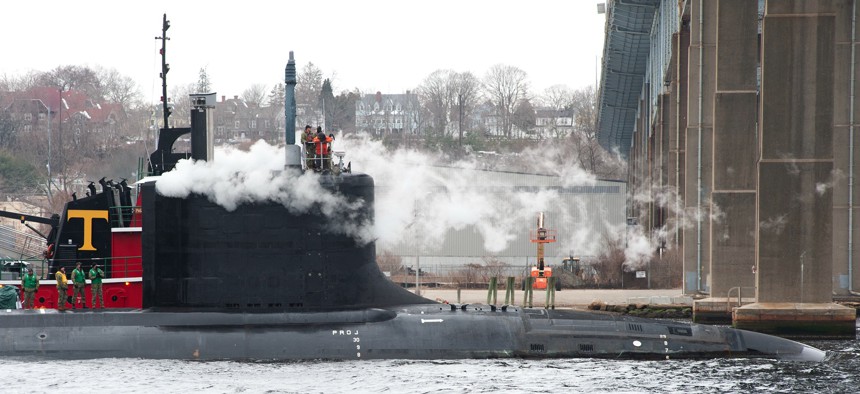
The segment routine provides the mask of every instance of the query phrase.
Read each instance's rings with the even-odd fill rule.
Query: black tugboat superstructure
[[[768,335],[722,327],[626,317],[607,313],[566,310],[525,309],[515,306],[441,304],[416,295],[388,280],[378,269],[374,242],[362,242],[336,229],[342,220],[368,221],[373,217],[374,183],[369,175],[349,173],[323,173],[315,175],[322,189],[360,208],[340,219],[313,207],[300,213],[273,202],[244,204],[230,211],[197,194],[182,198],[162,196],[157,190],[158,179],[140,185],[142,208],[143,309],[61,312],[46,309],[0,311],[0,355],[71,358],[132,357],[163,359],[301,360],[306,359],[438,359],[515,357],[692,358],[715,357],[770,357],[820,362],[825,353],[800,343]],[[168,171],[186,155],[173,153],[168,143],[186,131],[162,130],[163,150],[150,156],[154,169]],[[288,132],[285,169],[277,177],[291,177],[301,171],[302,153]],[[192,139],[205,138],[205,122],[192,122]],[[295,67],[291,52],[286,85],[295,84]],[[287,130],[291,130],[289,111],[292,97],[287,97]],[[196,116],[205,116],[205,108]]]

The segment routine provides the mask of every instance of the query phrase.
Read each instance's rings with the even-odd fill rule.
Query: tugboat
[[[99,182],[102,190],[98,191],[92,181],[88,187],[87,196],[67,202],[61,215],[55,214],[48,218],[5,211],[0,211],[0,216],[17,219],[29,227],[29,223],[37,223],[50,226],[43,255],[46,269],[42,274],[35,300],[35,308],[57,308],[58,295],[53,273],[63,267],[70,273],[78,261],[87,270],[96,263],[105,271],[106,278],[103,282],[103,292],[105,299],[105,306],[113,308],[138,308],[142,307],[141,222],[141,212],[138,205],[132,205],[132,189],[124,179],[116,183],[103,177]],[[21,281],[3,280],[1,286],[19,285]],[[87,300],[91,299],[87,286]]]
[[[0,311],[0,356],[33,356],[47,358],[74,358],[133,357],[159,359],[238,360],[379,359],[540,358],[559,357],[650,358],[766,357],[821,362],[826,353],[804,344],[764,334],[721,327],[626,317],[596,312],[565,310],[527,309],[511,305],[458,305],[437,303],[414,294],[388,280],[375,264],[375,242],[358,239],[350,230],[372,221],[374,205],[374,181],[369,175],[337,170],[309,175],[303,172],[301,147],[295,144],[295,62],[291,53],[286,69],[286,131],[285,168],[270,176],[284,194],[303,192],[297,188],[312,187],[344,210],[333,215],[331,207],[316,203],[301,210],[275,202],[244,203],[228,211],[201,194],[170,198],[158,190],[179,159],[211,160],[212,139],[207,137],[208,95],[194,96],[191,127],[192,153],[172,154],[171,146],[181,130],[162,129],[158,151],[151,156],[152,168],[164,175],[139,181],[138,208],[109,210],[105,213],[93,213],[126,197],[115,187],[68,204],[55,229],[52,269],[83,258],[90,247],[112,257],[139,240],[141,253],[140,266],[130,258],[124,266],[112,260],[110,273],[140,272],[141,286],[141,308],[62,312],[50,309]],[[117,247],[114,234],[131,235],[132,240]],[[74,218],[89,217],[73,230]],[[116,219],[126,226],[110,226]],[[71,248],[62,241],[72,239]]]

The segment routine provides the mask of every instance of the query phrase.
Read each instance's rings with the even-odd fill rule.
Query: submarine
[[[198,194],[183,199],[159,195],[156,181],[142,184],[143,238],[143,308],[61,312],[50,309],[0,311],[0,355],[74,359],[120,357],[201,360],[311,360],[507,358],[601,358],[654,359],[740,357],[763,357],[807,361],[823,361],[825,353],[815,348],[775,336],[729,328],[622,316],[594,311],[531,309],[510,305],[442,304],[418,296],[386,279],[376,264],[374,242],[361,244],[352,236],[331,227],[331,217],[314,210],[297,214],[276,203],[243,204],[231,212]],[[346,173],[338,175],[319,175],[318,181],[324,189],[355,202],[362,201],[354,220],[373,217],[374,183],[369,175]]]
[[[0,310],[0,357],[23,356],[55,359],[128,358],[198,360],[249,360],[262,361],[307,360],[518,358],[603,358],[648,359],[758,357],[805,361],[822,361],[827,353],[805,344],[765,334],[722,327],[622,316],[604,312],[524,308],[514,305],[444,304],[421,297],[389,281],[378,268],[374,241],[358,239],[350,229],[372,222],[374,207],[374,179],[341,165],[310,174],[314,189],[332,195],[344,214],[333,215],[329,207],[318,204],[299,210],[275,201],[244,203],[227,210],[200,193],[175,198],[159,192],[159,175],[137,182],[139,209],[108,214],[140,224],[141,308],[60,311],[52,309]],[[181,160],[213,160],[208,95],[193,95],[191,130],[162,128],[159,148],[150,157],[150,170],[165,178]],[[292,52],[286,68],[286,106],[287,128],[284,170],[271,175],[286,195],[308,185],[291,182],[306,172],[301,146],[295,144],[295,63]],[[175,153],[171,146],[178,136],[191,133],[191,154]],[[61,246],[69,230],[59,229],[52,242]],[[75,261],[52,257],[52,269]],[[71,241],[67,256],[83,246]],[[65,216],[59,223],[72,223]]]
[[[527,358],[635,358],[656,359],[734,357],[763,357],[807,361],[823,361],[825,353],[815,348],[775,336],[730,328],[629,317],[593,311],[532,309],[510,305],[442,304],[416,295],[388,280],[376,266],[374,242],[360,244],[350,235],[331,229],[329,216],[313,211],[297,214],[276,203],[241,205],[231,212],[199,195],[182,198],[165,197],[156,192],[157,181],[142,185],[143,235],[143,308],[64,312],[48,309],[0,311],[0,355],[74,359],[118,357],[201,360],[276,360],[445,359],[522,357]],[[360,216],[373,217],[374,179],[363,174],[319,175],[319,182],[325,189],[361,203]]]

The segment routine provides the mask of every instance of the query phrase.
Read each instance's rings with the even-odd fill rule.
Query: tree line
[[[625,167],[618,156],[604,150],[596,143],[596,90],[592,87],[575,90],[563,85],[554,85],[538,93],[532,91],[526,72],[514,66],[500,64],[492,67],[480,77],[470,71],[438,70],[428,75],[410,91],[418,98],[422,122],[409,148],[442,151],[455,160],[477,151],[495,151],[502,154],[520,152],[548,140],[559,149],[553,150],[555,164],[580,166],[603,177],[621,177]],[[106,103],[119,104],[123,112],[109,128],[90,129],[52,122],[51,129],[24,136],[20,120],[12,119],[5,107],[0,114],[0,156],[7,163],[0,168],[15,168],[0,174],[0,191],[10,193],[25,186],[44,195],[52,188],[64,198],[70,193],[72,181],[87,181],[91,174],[104,174],[118,178],[130,178],[137,174],[137,157],[143,157],[152,150],[161,117],[161,105],[146,100],[134,80],[114,69],[73,65],[66,65],[47,71],[32,71],[19,76],[0,75],[0,103],[5,96],[41,87],[55,88],[58,94],[74,91],[84,95],[95,104]],[[319,67],[310,62],[300,68],[296,90],[297,105],[309,116],[323,120],[328,128],[347,133],[356,132],[356,102],[368,93],[356,89],[337,89],[331,76],[325,76]],[[175,85],[170,89],[173,126],[188,126],[190,107],[189,93],[211,92],[217,85],[205,69],[201,67],[198,82]],[[271,85],[251,84],[239,96],[249,105],[264,111],[283,124],[284,84],[279,81]],[[543,127],[536,127],[536,108],[551,109],[559,117],[570,117],[573,123],[564,128],[554,120]],[[474,122],[478,112],[491,110],[498,121],[499,135],[490,135]],[[379,135],[391,148],[399,148],[404,139]],[[505,163],[508,167],[526,165],[514,161]],[[48,144],[49,134],[53,145],[49,154]],[[51,183],[45,180],[51,170]],[[25,181],[41,177],[39,182]]]

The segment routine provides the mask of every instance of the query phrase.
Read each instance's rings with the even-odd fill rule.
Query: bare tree
[[[7,111],[0,110],[0,148],[7,149],[13,146],[17,139],[18,130],[19,130],[18,122],[12,118],[11,114]],[[1,103],[3,98],[2,91],[0,91],[0,101]]]
[[[94,71],[86,67],[76,66],[73,65],[69,66],[59,66],[53,70],[38,74],[34,81],[37,86],[56,87],[58,98],[64,98],[64,94],[69,91],[74,89],[79,91],[88,97],[98,97],[101,91],[100,84]],[[63,130],[64,121],[66,117],[62,112],[64,107],[60,105],[58,116],[57,141],[57,159],[53,162],[55,171],[62,174],[66,171],[67,159],[67,150],[71,144],[64,143],[63,139],[66,134]]]
[[[295,90],[295,94],[297,107],[301,108],[304,111],[305,123],[319,123],[321,114],[319,105],[323,79],[322,71],[312,63],[310,62],[297,74],[297,82]]]
[[[136,106],[141,105],[142,99],[140,91],[134,80],[130,77],[121,74],[115,69],[110,69],[96,68],[96,74],[100,81],[101,92],[99,96],[108,102],[121,104],[126,109]]]
[[[386,272],[393,274],[403,271],[402,261],[401,257],[388,250],[383,250],[381,254],[377,255],[377,263],[381,271]]]
[[[517,105],[528,96],[528,85],[526,72],[516,67],[498,64],[490,68],[485,76],[483,82],[483,87],[487,97],[497,109],[501,118],[501,125],[503,134],[510,139],[513,125],[512,117]]]
[[[581,133],[593,134],[596,133],[597,121],[596,93],[593,85],[573,92],[570,103],[574,116],[574,130]]]
[[[190,126],[190,111],[191,109],[190,94],[195,93],[197,88],[199,88],[199,84],[188,84],[184,85],[177,85],[171,89],[170,98],[174,106],[171,117],[170,118],[173,126],[178,127],[185,127]]]
[[[281,133],[280,127],[281,123],[280,119],[283,119],[285,111],[285,88],[284,84],[280,82],[274,85],[268,96],[267,101],[266,113],[271,119],[275,120],[274,133],[279,136]]]
[[[478,263],[468,263],[455,274],[458,287],[463,287],[470,288],[474,287],[479,280],[486,278],[485,267]]]
[[[489,282],[490,278],[504,278],[508,270],[509,265],[496,257],[490,256],[485,256],[481,259],[483,260],[486,274],[485,280]]]
[[[520,132],[527,134],[532,134],[536,121],[536,115],[535,110],[529,99],[522,99],[517,105],[512,117],[512,122]]]
[[[574,93],[570,88],[565,85],[553,85],[546,89],[540,97],[540,101],[542,105],[551,109],[553,113],[548,129],[551,136],[557,138],[562,138],[566,136],[566,132],[564,128],[559,127],[559,119],[564,115],[572,115],[573,108],[572,105]]]
[[[15,78],[9,76],[5,74],[1,76],[0,77],[0,92],[7,92],[13,90],[15,90],[11,87],[14,86],[15,82]]]
[[[623,272],[623,264],[625,260],[624,253],[624,246],[619,238],[610,233],[604,232],[601,236],[600,242],[602,246],[603,253],[598,258],[594,265],[597,274],[595,280],[599,286],[615,287],[621,284]]]
[[[447,131],[450,117],[450,112],[456,98],[456,91],[455,86],[457,74],[451,70],[436,70],[427,77],[418,88],[418,92],[424,107],[432,114],[433,129],[435,134],[441,136],[448,135]]]
[[[297,98],[297,102],[306,103],[314,103],[318,102],[318,97],[323,81],[323,75],[321,70],[310,61],[301,71],[297,76],[296,94]]]
[[[565,85],[554,85],[544,90],[544,91],[539,98],[541,105],[557,110],[561,110],[569,107],[573,101],[574,91]]]
[[[26,91],[34,87],[39,86],[40,83],[46,81],[43,77],[44,72],[34,71],[30,71],[21,76],[12,76],[6,75],[0,76],[0,91],[4,91],[8,92],[15,91]]]
[[[245,89],[242,94],[242,98],[247,102],[258,106],[262,106],[267,97],[266,96],[266,86],[262,84],[252,84],[249,88]]]
[[[617,178],[622,176],[626,167],[625,161],[617,154],[608,152],[599,145],[597,134],[597,119],[596,92],[593,86],[575,91],[572,97],[571,108],[574,115],[573,133],[568,138],[568,143],[575,154],[579,166],[601,177],[608,178]]]
[[[462,151],[462,143],[464,127],[470,127],[466,124],[466,120],[469,119],[476,105],[480,99],[480,82],[475,75],[468,71],[457,74],[455,87],[457,112],[455,117],[458,122],[458,133],[459,135],[458,142],[459,147]]]
[[[63,92],[71,90],[78,90],[88,97],[101,99],[102,88],[97,73],[93,70],[87,67],[81,66],[70,65],[68,66],[59,66],[53,70],[39,74],[34,81],[36,86],[47,86],[56,87]]]

